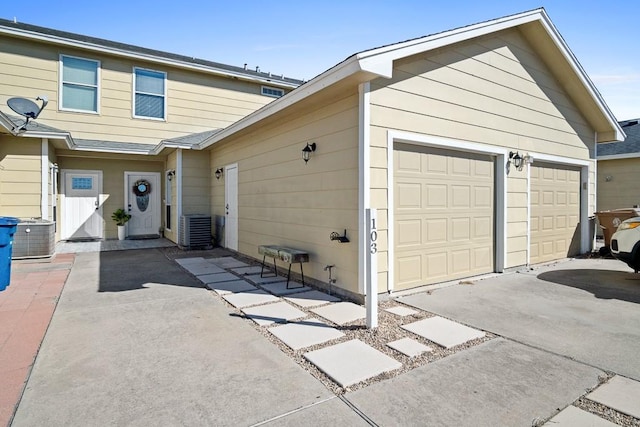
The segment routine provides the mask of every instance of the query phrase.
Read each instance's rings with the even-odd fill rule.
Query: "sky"
[[[307,1],[271,0],[220,1],[114,0],[105,1],[69,0],[31,0],[27,2],[11,2],[4,0],[0,12],[0,17],[17,21],[190,56],[236,66],[247,64],[249,68],[300,79],[309,80],[355,53],[365,50],[529,10],[543,7],[619,121],[640,117],[640,56],[637,51],[640,33],[636,12],[637,2],[628,0],[537,0],[484,1],[472,0],[420,0],[369,1],[341,0]]]

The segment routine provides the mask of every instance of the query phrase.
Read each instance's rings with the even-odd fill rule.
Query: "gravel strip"
[[[574,404],[576,407],[599,416],[613,423],[627,427],[640,427],[640,419],[619,412],[604,405],[590,400],[585,397],[580,397]]]

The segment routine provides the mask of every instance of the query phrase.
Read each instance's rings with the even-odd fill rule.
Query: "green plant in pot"
[[[118,240],[125,240],[125,224],[131,219],[131,215],[127,213],[123,208],[118,209],[112,214],[112,218],[116,223],[118,227]]]

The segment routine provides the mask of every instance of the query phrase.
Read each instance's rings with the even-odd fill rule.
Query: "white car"
[[[618,227],[617,231],[612,235],[611,242],[611,252],[614,257],[624,262],[637,273],[640,269],[640,217],[635,217],[623,221]]]

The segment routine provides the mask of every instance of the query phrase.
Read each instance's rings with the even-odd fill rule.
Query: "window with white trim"
[[[284,90],[282,89],[271,87],[266,86],[262,86],[261,91],[262,95],[264,95],[278,98],[283,96],[284,94]]]
[[[133,104],[134,117],[139,118],[147,118],[164,120],[166,116],[166,74],[167,73],[139,68],[134,68],[134,95]]]
[[[60,57],[60,74],[61,78],[60,85],[60,109],[67,110],[98,113],[99,86],[99,73],[100,61],[62,55]]]

